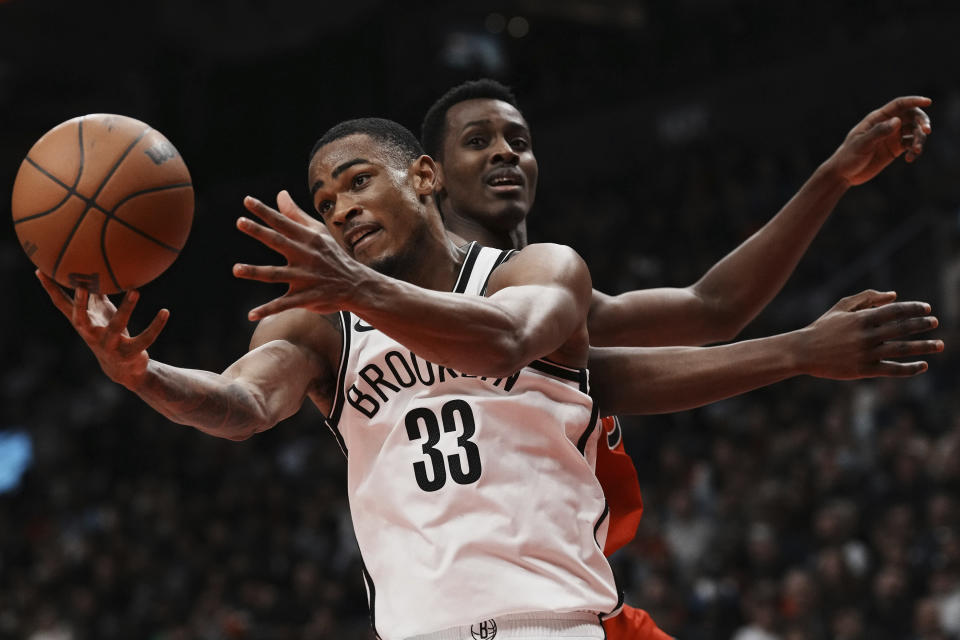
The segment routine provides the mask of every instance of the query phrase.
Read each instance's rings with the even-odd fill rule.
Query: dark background
[[[146,286],[132,325],[143,326],[161,305],[173,313],[151,355],[175,365],[221,370],[245,351],[252,327],[243,314],[274,292],[230,276],[233,262],[275,259],[233,228],[246,193],[268,200],[284,187],[304,206],[306,153],[323,130],[341,119],[367,115],[389,116],[416,131],[426,107],[453,83],[486,75],[512,85],[533,130],[542,178],[529,236],[573,245],[588,260],[597,288],[613,293],[646,286],[686,286],[773,215],[863,115],[898,95],[928,95],[934,131],[920,163],[896,163],[875,180],[848,193],[786,287],[742,337],[796,329],[812,321],[839,298],[869,286],[932,302],[948,352],[931,358],[931,372],[910,381],[829,382],[798,378],[700,411],[628,421],[626,441],[644,484],[647,509],[638,539],[613,560],[629,602],[649,608],[664,629],[683,638],[769,637],[922,638],[960,637],[960,540],[956,539],[960,428],[954,394],[960,204],[960,10],[951,2],[553,1],[458,3],[254,1],[77,2],[10,0],[0,3],[0,198],[6,211],[18,166],[37,137],[70,117],[102,111],[133,116],[160,130],[177,146],[191,170],[198,200],[193,230],[182,255],[164,276]],[[224,442],[171,425],[109,381],[40,288],[10,226],[0,237],[0,282],[8,309],[1,318],[0,433],[28,435],[34,459],[18,486],[0,494],[0,638],[365,638],[366,606],[343,496],[343,460],[312,409],[245,443]]]

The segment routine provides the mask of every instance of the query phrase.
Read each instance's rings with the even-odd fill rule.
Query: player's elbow
[[[227,397],[231,399],[227,403],[227,410],[223,425],[223,437],[233,441],[244,441],[256,434],[271,428],[280,421],[280,417],[272,415],[271,409],[266,393],[258,389],[235,380],[227,388]]]
[[[699,329],[696,339],[690,342],[699,345],[730,341],[740,334],[753,318],[755,314],[748,313],[746,306],[739,303],[728,296],[707,294],[694,288],[691,292],[699,299],[700,316]]]
[[[478,372],[478,375],[497,378],[511,376],[525,366],[533,359],[528,356],[526,344],[521,331],[514,329],[508,329],[499,332],[488,343],[484,360],[482,367],[484,372]]]

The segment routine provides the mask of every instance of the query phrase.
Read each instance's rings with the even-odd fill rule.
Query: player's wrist
[[[814,173],[813,180],[822,185],[828,188],[846,189],[853,185],[852,176],[848,176],[841,163],[838,150],[820,165]]]
[[[117,367],[111,370],[104,366],[105,371],[112,380],[134,393],[139,394],[141,390],[145,387],[149,364],[146,366],[136,366],[138,367],[124,366]]]
[[[783,348],[779,350],[783,358],[782,367],[783,365],[787,377],[802,375],[816,375],[816,364],[812,354],[811,344],[813,339],[812,330],[809,326],[804,328],[792,331],[782,335],[781,338],[784,342]]]

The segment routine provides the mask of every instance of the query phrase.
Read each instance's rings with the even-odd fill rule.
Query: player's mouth
[[[494,193],[501,194],[510,194],[522,191],[525,185],[525,181],[523,173],[518,168],[501,168],[492,171],[485,176],[484,182]]]
[[[358,249],[362,248],[371,242],[379,233],[382,229],[379,225],[371,223],[361,223],[349,229],[344,235],[344,242],[353,254],[355,255]]]

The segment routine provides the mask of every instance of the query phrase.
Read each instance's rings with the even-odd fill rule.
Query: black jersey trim
[[[480,245],[475,241],[471,242],[467,250],[467,255],[465,259],[453,291],[455,293],[464,293],[468,284],[474,266],[481,249]]]
[[[587,393],[587,374],[585,369],[580,369],[572,368],[561,365],[543,359],[539,359],[529,363],[528,366],[543,373],[545,373],[553,377],[577,383],[583,393]]]
[[[338,427],[339,420],[342,413],[345,401],[345,380],[351,345],[351,329],[349,312],[339,311],[339,319],[341,324],[342,342],[340,361],[338,369],[337,382],[335,389],[334,400],[329,417],[326,421],[328,427],[336,439],[344,456],[348,457],[348,451],[341,433]]]
[[[503,250],[500,254],[488,273],[478,295],[485,296],[489,280],[495,270],[513,256],[516,252],[516,250],[508,249],[510,250]]]
[[[368,602],[370,623],[376,637],[380,639],[381,637],[376,628],[375,613],[376,590],[375,585],[365,565],[362,554],[360,554],[361,569],[363,577],[367,587],[368,595]]]
[[[613,609],[606,613],[598,616],[601,621],[611,617],[619,611],[623,607],[625,598],[624,593],[617,579],[616,574],[611,571],[613,573],[614,585],[618,594],[618,599],[616,604]],[[600,527],[610,514],[609,505],[605,499],[604,504],[604,508],[599,518],[596,522],[594,528],[594,540],[598,548],[602,551],[603,547],[596,538]],[[604,628],[604,633],[606,638],[606,632]]]
[[[587,428],[578,440],[577,447],[581,454],[581,455],[585,455],[586,445],[591,435],[595,430],[599,422],[599,408],[596,402],[592,402],[592,407],[590,419]]]

